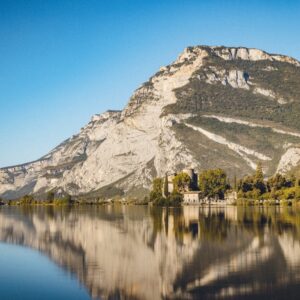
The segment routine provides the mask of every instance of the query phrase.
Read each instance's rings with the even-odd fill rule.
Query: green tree
[[[183,198],[182,194],[174,193],[172,193],[169,197],[169,199],[170,205],[174,206],[178,206],[182,203],[183,199]]]
[[[173,180],[174,190],[176,192],[183,193],[181,192],[187,191],[189,190],[191,183],[191,179],[189,175],[183,172],[181,172],[175,176]]]
[[[262,167],[262,163],[260,162],[258,162],[256,169],[254,180],[255,178],[255,181],[259,181],[263,182],[264,178],[263,170]]]
[[[238,186],[237,181],[237,177],[235,173],[233,181],[233,188],[236,192]]]
[[[52,203],[54,199],[55,195],[56,194],[52,191],[49,191],[47,194],[47,202]]]
[[[291,180],[287,180],[283,175],[279,174],[275,174],[274,176],[268,179],[267,184],[269,191],[273,189],[276,190],[274,191],[280,190],[284,188],[293,186],[293,182]]]
[[[295,186],[296,186],[296,182],[297,180],[295,175],[293,174],[292,174],[289,179],[288,182],[290,186],[290,187]]]
[[[150,201],[154,201],[155,199],[162,198],[163,178],[154,178],[153,182],[152,183],[152,189],[150,193]]]
[[[224,170],[220,169],[215,169],[211,170],[206,170],[202,172],[199,176],[199,187],[205,196],[212,197],[217,196],[222,199],[224,198],[224,195],[227,189],[231,188],[230,187],[227,182],[227,176]]]
[[[259,162],[257,166],[256,170],[253,176],[247,176],[240,180],[239,179],[238,186],[238,195],[239,197],[252,198],[256,199],[267,191],[267,187],[264,181],[264,176],[262,168],[262,164]]]
[[[300,190],[299,186],[296,186],[295,189],[295,200],[296,198],[299,202],[300,198]]]
[[[239,180],[238,183],[238,191],[241,191],[242,193],[246,193],[253,190],[253,186],[254,182],[253,181],[253,177],[251,176],[248,176],[244,177],[245,178]]]
[[[167,197],[169,196],[168,181],[168,177],[166,173],[164,181],[164,196]]]
[[[152,187],[152,191],[153,191],[161,195],[162,194],[162,190],[163,182],[162,178],[156,178],[153,180]]]
[[[72,202],[72,196],[70,194],[66,194],[63,198],[63,199],[66,203],[67,204],[71,204]]]
[[[67,193],[65,193],[65,195],[63,197],[54,199],[53,203],[55,204],[53,205],[71,205],[72,203],[72,199],[71,195],[70,195]]]
[[[21,199],[20,203],[24,205],[29,205],[34,203],[34,197],[31,195],[24,195]]]
[[[254,177],[254,189],[258,190],[259,192],[260,190],[260,195],[266,192],[267,189],[265,184],[264,181],[264,176],[261,162],[260,161],[257,165],[256,170]],[[255,195],[257,195],[257,191],[256,191]]]
[[[270,198],[273,199],[277,199],[278,198],[276,192],[276,190],[273,186],[270,191]]]

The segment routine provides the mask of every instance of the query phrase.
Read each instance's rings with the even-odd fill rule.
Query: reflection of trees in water
[[[166,236],[170,235],[174,235],[174,236],[178,242],[182,242],[185,233],[189,233],[189,228],[186,226],[183,212],[183,208],[179,207],[173,208],[167,208],[153,207],[150,209],[150,213],[153,223],[153,233],[156,238],[158,233],[163,232]]]
[[[199,220],[200,230],[201,239],[216,240],[221,241],[227,238],[228,230],[230,230],[231,222],[231,221],[225,217],[225,213],[223,212],[217,212],[211,211],[207,214],[201,215]]]
[[[266,207],[256,208],[245,208],[237,207],[238,225],[242,228],[251,232],[253,232],[257,235],[260,236],[265,229],[275,233],[280,234],[288,232],[296,238],[300,238],[300,211],[297,209],[289,207],[284,208],[280,207],[272,207],[264,208]]]
[[[150,215],[152,219],[153,223],[153,233],[155,236],[164,229],[163,222],[163,210],[165,210],[161,207],[151,207],[150,210]]]
[[[166,208],[152,207],[150,210],[150,215],[152,219],[153,223],[153,233],[155,238],[159,232],[160,233],[163,232],[167,236],[174,236],[174,237],[178,243],[184,243],[185,239],[188,238],[196,239],[198,236],[198,221],[199,215],[198,213],[192,218],[187,217],[184,213],[185,208],[181,207],[171,208]]]
[[[230,214],[228,209],[213,208],[200,210],[199,222],[201,246],[195,254],[192,262],[182,272],[175,282],[175,290],[186,291],[181,295],[199,299],[213,299],[217,298],[244,299],[243,297],[249,297],[249,299],[266,298],[277,294],[282,296],[289,291],[289,287],[293,288],[293,293],[299,294],[300,290],[296,286],[299,281],[299,275],[300,259],[299,255],[300,247],[299,236],[295,233],[299,232],[299,211],[288,209],[264,209],[258,210],[250,208],[234,208],[236,214]]]
[[[80,281],[86,286],[92,295],[116,298],[158,299],[162,297],[172,297],[178,292],[179,298],[192,295],[196,298],[217,295],[223,287],[229,284],[238,291],[244,285],[255,285],[261,289],[264,281],[278,283],[275,279],[280,278],[295,280],[294,273],[290,275],[289,270],[299,270],[300,261],[295,257],[299,256],[299,211],[287,209],[262,209],[229,207],[225,208],[207,207],[156,208],[143,206],[133,207],[115,206],[66,208],[58,207],[25,207],[0,209],[0,240],[29,246],[45,253],[53,260],[77,276]]]
[[[163,210],[152,211],[152,217],[149,217],[148,207],[128,207],[116,205],[97,208],[80,207],[71,209],[67,208],[40,207],[20,208],[13,207],[0,211],[0,240],[11,243],[29,246],[46,254],[54,261],[64,268],[75,274],[78,278],[88,289],[93,297],[115,298],[118,294],[131,299],[158,299],[172,292],[172,285],[177,274],[181,272],[182,266],[190,260],[198,246],[197,242],[190,242],[186,247],[179,242],[175,235],[179,230],[173,228],[181,227],[178,223],[180,213],[167,212]]]
[[[235,207],[220,208],[214,207],[193,207],[197,212],[192,218],[185,216],[185,210],[189,207],[173,208],[157,208],[151,207],[150,213],[153,223],[153,236],[162,231],[167,234],[169,225],[172,219],[172,229],[178,242],[182,242],[185,235],[191,235],[193,238],[208,239],[219,241],[226,239],[228,233],[234,223],[241,230],[247,231],[259,237],[263,234],[266,229],[278,234],[285,232],[289,232],[295,237],[300,238],[300,211],[289,207],[284,208],[280,207],[263,207],[259,208]],[[234,209],[236,213],[233,215],[227,212]]]

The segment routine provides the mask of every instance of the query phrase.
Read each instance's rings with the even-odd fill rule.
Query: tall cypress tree
[[[255,174],[255,180],[258,182],[263,182],[264,178],[262,167],[262,166],[261,162],[258,162]]]
[[[260,194],[262,194],[266,192],[266,186],[264,182],[264,176],[262,168],[262,166],[261,162],[258,162],[254,178],[254,185],[256,189],[260,190]]]
[[[237,178],[235,173],[234,178],[233,187],[236,192],[237,189]]]
[[[164,196],[167,197],[169,196],[168,183],[168,178],[167,174],[165,174],[164,187]]]

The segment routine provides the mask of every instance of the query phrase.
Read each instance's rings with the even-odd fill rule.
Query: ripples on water
[[[116,206],[68,208],[38,207],[4,207],[0,209],[0,240],[5,243],[28,246],[41,252],[70,274],[77,278],[81,285],[85,287],[93,299],[145,299],[149,300],[162,299],[300,299],[300,211],[289,208],[241,208],[233,207],[221,208],[195,207],[189,206],[173,209],[165,209],[140,206]]]

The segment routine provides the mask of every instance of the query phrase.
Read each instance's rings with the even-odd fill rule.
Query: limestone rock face
[[[217,167],[223,168],[232,176],[236,174],[242,175],[250,172],[255,168],[257,161],[262,161],[267,175],[272,175],[275,171],[287,172],[299,163],[300,125],[297,116],[300,112],[300,65],[298,61],[286,56],[269,54],[257,49],[198,46],[186,48],[172,64],[160,68],[158,72],[136,90],[123,111],[110,111],[92,116],[90,122],[76,134],[36,161],[17,166],[0,169],[0,195],[8,199],[18,197],[28,193],[41,194],[54,189],[61,189],[73,195],[86,194],[97,197],[111,197],[115,195],[132,195],[141,196],[149,189],[153,177],[162,176],[167,172],[174,172],[191,165],[199,169]]]

